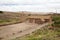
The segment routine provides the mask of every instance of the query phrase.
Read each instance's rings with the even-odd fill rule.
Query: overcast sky
[[[60,12],[60,0],[0,0],[0,10],[3,11],[25,11],[38,12],[56,12],[57,9],[57,12]]]

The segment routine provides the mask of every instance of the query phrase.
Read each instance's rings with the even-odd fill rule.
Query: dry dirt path
[[[16,24],[4,26],[0,27],[0,40],[9,40],[17,37],[26,35],[27,34],[31,33],[36,30],[42,28],[40,27],[44,27],[44,26],[49,24],[47,23],[45,23],[41,25],[34,24],[26,23],[18,23],[20,24]]]

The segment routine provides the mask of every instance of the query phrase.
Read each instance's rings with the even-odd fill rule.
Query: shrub
[[[4,13],[2,12],[4,11],[0,11],[0,14]]]

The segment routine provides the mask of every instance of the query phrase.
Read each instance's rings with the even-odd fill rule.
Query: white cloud
[[[37,5],[39,6],[32,6],[28,5],[25,5],[21,6],[0,6],[0,10],[5,11],[27,11],[38,12],[55,12],[54,9],[50,9],[42,6]]]
[[[51,12],[55,12],[55,9],[59,10],[57,11],[60,12],[60,0],[0,0],[0,10],[4,10],[8,11],[6,10],[11,11],[40,11],[49,12],[47,11]],[[7,6],[7,4],[8,4],[8,5]],[[14,4],[16,5],[13,5]],[[17,6],[17,4],[18,4],[18,5]]]
[[[39,0],[0,0],[0,3],[3,4],[36,4],[40,3],[38,4],[42,3],[46,3],[48,1],[46,0],[41,0],[43,1]]]

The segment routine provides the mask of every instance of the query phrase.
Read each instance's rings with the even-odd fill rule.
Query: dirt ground
[[[23,35],[28,34],[32,32],[32,31],[36,31],[35,30],[40,28],[46,25],[49,25],[47,24],[46,23],[41,25],[29,23],[18,23],[20,24],[16,24],[4,26],[0,27],[0,40],[9,40],[13,38],[15,38],[21,36],[25,36]]]
[[[0,39],[2,39],[10,37],[16,34],[28,29],[32,27],[33,25],[34,26],[36,25],[25,23],[21,23],[17,24],[5,26],[0,27]],[[31,26],[31,25],[32,25],[32,26]]]

